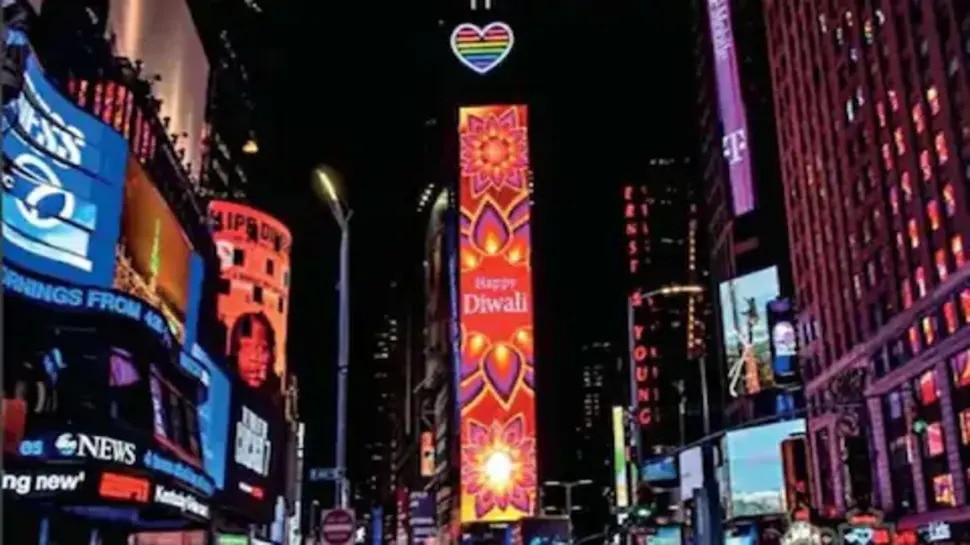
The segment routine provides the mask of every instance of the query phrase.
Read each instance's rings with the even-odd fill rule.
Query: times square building
[[[806,383],[813,466],[812,502],[826,514],[841,515],[852,509],[872,505],[901,531],[960,542],[970,537],[968,499],[970,471],[970,274],[965,250],[970,229],[970,88],[965,44],[970,35],[970,7],[963,1],[913,2],[791,2],[766,0],[764,6],[793,268],[800,312],[800,351]]]
[[[233,506],[240,514],[236,530],[247,543],[248,526],[283,518],[281,491],[273,481],[283,460],[282,415],[219,363],[227,335],[215,316],[219,268],[206,217],[192,197],[185,174],[145,91],[147,86],[123,66],[106,66],[92,80],[60,79],[65,85],[56,87],[26,33],[7,31],[7,50],[23,53],[23,84],[18,97],[4,97],[3,190],[4,418],[4,539],[27,538],[42,544],[158,544],[201,545],[211,540],[211,530],[225,533],[221,506]],[[110,90],[117,100],[112,111],[105,97]],[[283,543],[282,531],[274,528],[272,541]],[[240,439],[259,448],[238,448]],[[97,91],[98,101],[82,102]]]

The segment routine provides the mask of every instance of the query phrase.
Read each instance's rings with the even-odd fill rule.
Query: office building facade
[[[764,6],[795,285],[798,297],[800,341],[809,409],[809,432],[813,464],[813,502],[824,511],[842,512],[861,503],[872,504],[897,517],[902,528],[963,519],[957,507],[966,504],[970,465],[970,415],[967,411],[968,369],[966,353],[970,343],[970,280],[964,248],[970,228],[970,113],[967,45],[970,41],[970,8],[960,1],[914,2],[787,2],[770,0]]]

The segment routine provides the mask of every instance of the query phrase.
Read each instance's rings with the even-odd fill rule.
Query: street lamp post
[[[656,296],[695,295],[703,292],[705,288],[699,285],[671,285],[644,292],[635,292],[628,298],[627,311],[628,343],[628,349],[630,365],[630,381],[635,393],[635,352],[636,340],[634,318],[634,299],[638,297],[644,299]],[[702,395],[702,403],[704,434],[710,434],[709,409],[709,401],[707,389],[707,377],[705,360],[702,356],[699,360]],[[631,430],[638,464],[643,458],[642,447],[639,436],[636,430]],[[629,411],[631,415],[636,415],[636,395],[631,395]]]
[[[543,486],[552,487],[560,487],[564,489],[565,495],[565,509],[567,517],[569,539],[572,543],[573,531],[572,514],[573,510],[572,495],[573,488],[580,486],[593,485],[593,481],[589,479],[582,479],[575,481],[548,481],[542,482]]]
[[[349,500],[349,494],[346,476],[347,395],[349,360],[349,221],[353,212],[340,200],[335,183],[336,175],[327,167],[318,167],[314,172],[313,187],[319,198],[327,204],[341,231],[339,258],[339,274],[338,289],[339,293],[338,336],[338,359],[337,364],[338,382],[335,466],[337,473],[335,492],[335,507],[347,507]]]

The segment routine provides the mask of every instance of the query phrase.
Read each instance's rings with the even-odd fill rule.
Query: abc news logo
[[[135,444],[125,441],[110,437],[77,433],[63,433],[57,437],[54,443],[54,448],[60,456],[67,457],[85,458],[108,462],[118,463],[131,466],[135,464],[137,459],[137,450]]]

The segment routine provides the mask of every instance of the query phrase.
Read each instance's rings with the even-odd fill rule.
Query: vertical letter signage
[[[533,514],[537,489],[532,296],[530,256],[530,206],[527,110],[525,106],[486,106],[462,108],[459,113],[460,160],[459,204],[460,208],[460,314],[461,348],[458,402],[460,408],[461,476],[461,522],[494,521],[514,521]]]
[[[655,409],[659,396],[659,390],[656,386],[657,372],[656,366],[651,362],[657,358],[656,348],[649,346],[644,317],[648,313],[650,300],[642,297],[643,284],[640,270],[642,265],[649,262],[650,245],[648,221],[649,209],[647,188],[643,186],[636,187],[629,185],[624,188],[624,204],[625,232],[627,240],[628,270],[631,277],[631,286],[630,303],[633,308],[633,332],[632,366],[635,414],[641,428],[649,426],[655,421]]]

